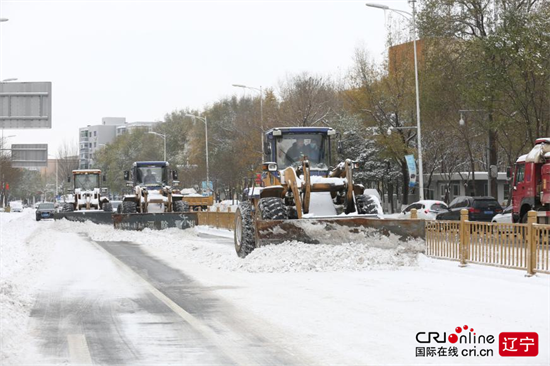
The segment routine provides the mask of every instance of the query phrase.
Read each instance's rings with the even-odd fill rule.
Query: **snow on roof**
[[[516,163],[521,162],[525,162],[527,157],[527,154],[521,156],[517,159]]]

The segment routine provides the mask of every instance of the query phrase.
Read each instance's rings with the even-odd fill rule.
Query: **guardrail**
[[[528,216],[528,222],[524,224],[511,224],[476,222],[468,222],[468,210],[461,210],[461,221],[426,221],[426,237],[427,255],[434,257],[460,261],[462,267],[469,263],[474,263],[509,268],[526,270],[529,276],[537,272],[550,273],[550,225],[540,225],[536,223],[537,215],[535,211],[529,211]]]
[[[425,221],[426,254],[432,257],[458,261],[464,266],[471,263],[526,270],[530,276],[537,272],[550,273],[550,225],[541,225],[536,223],[537,217],[535,211],[529,211],[528,216],[528,222],[523,224],[513,224],[474,222],[468,221],[468,210],[461,210],[461,221]],[[218,207],[218,211],[197,211],[198,224],[233,230],[235,213],[229,210],[221,212]],[[411,213],[411,219],[416,221],[416,213],[414,209]],[[382,220],[376,224],[383,226],[386,220]]]

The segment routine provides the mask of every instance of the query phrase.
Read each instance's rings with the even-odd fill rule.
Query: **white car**
[[[512,207],[511,205],[507,207],[506,207],[501,214],[498,214],[493,217],[491,221],[493,223],[512,223]]]
[[[22,212],[23,210],[23,206],[21,201],[13,201],[9,203],[9,205],[12,213],[13,212]]]
[[[405,219],[410,219],[412,209],[416,209],[418,218],[428,220],[435,220],[438,213],[449,208],[443,201],[431,200],[422,200],[411,204],[404,209],[399,217]]]

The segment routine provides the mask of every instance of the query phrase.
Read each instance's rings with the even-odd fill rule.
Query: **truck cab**
[[[540,138],[535,141],[535,145],[529,154],[523,155],[518,158],[515,165],[515,170],[513,178],[512,199],[512,216],[514,222],[526,222],[527,218],[527,212],[531,210],[537,211],[538,222],[547,222],[550,218],[550,138]]]

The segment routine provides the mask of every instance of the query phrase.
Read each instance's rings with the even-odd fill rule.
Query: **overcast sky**
[[[165,113],[187,107],[199,109],[219,99],[233,94],[242,95],[243,91],[230,85],[236,83],[259,87],[276,87],[285,76],[305,72],[326,75],[343,75],[350,66],[355,48],[363,44],[375,59],[380,60],[385,52],[386,33],[384,11],[365,7],[365,1],[125,1],[0,1],[0,17],[10,19],[0,24],[0,79],[16,78],[20,81],[51,81],[53,89],[53,125],[51,130],[5,130],[5,135],[18,135],[7,143],[48,143],[50,152],[55,154],[58,144],[65,140],[78,142],[78,128],[101,123],[101,117],[126,117],[128,122],[162,120]],[[395,8],[409,10],[407,2],[378,0]]]

